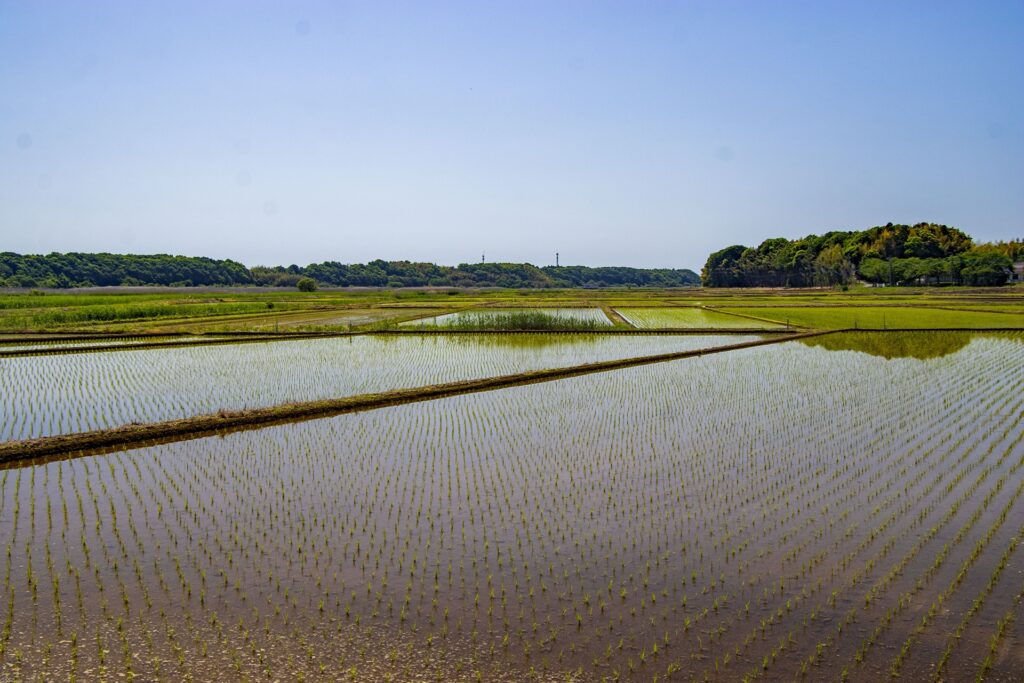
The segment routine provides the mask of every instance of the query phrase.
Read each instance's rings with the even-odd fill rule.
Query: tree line
[[[249,269],[241,263],[229,260],[218,260],[202,257],[97,253],[53,253],[46,255],[23,255],[6,252],[0,254],[0,287],[23,287],[66,288],[100,286],[128,286],[151,285],[179,286],[252,284],[253,279]]]
[[[621,287],[675,287],[700,285],[700,277],[689,269],[645,269],[621,267],[552,266],[540,267],[523,263],[497,263],[463,264],[453,267],[427,263],[376,260],[365,264],[346,264],[330,261],[303,266],[256,266],[250,269],[239,262],[198,257],[96,253],[53,253],[46,255],[24,255],[0,252],[0,286],[31,288],[71,288],[75,287],[160,285],[167,286],[297,286],[300,280],[307,278],[325,286],[418,287],[584,288]]]
[[[975,245],[970,236],[955,228],[937,224],[895,225],[891,223],[859,231],[837,231],[795,239],[775,238],[766,240],[757,247],[729,246],[710,255],[700,276],[688,269],[647,269],[620,267],[554,266],[539,267],[528,263],[487,263],[446,266],[421,262],[376,260],[363,264],[348,264],[332,261],[303,265],[248,267],[236,261],[184,256],[95,253],[53,253],[45,255],[0,254],[0,287],[41,288],[67,288],[97,286],[296,286],[304,278],[322,286],[405,287],[593,288],[614,287],[680,287],[704,285],[710,287],[781,287],[844,286],[856,280],[889,285],[923,284],[1002,285],[1008,280],[1012,263],[1024,260],[1024,240]]]
[[[834,231],[792,240],[781,238],[767,239],[756,248],[739,245],[729,246],[710,255],[702,271],[703,285],[710,287],[784,287],[845,286],[857,279],[876,284],[897,285],[948,285],[993,286],[1005,284],[1009,278],[1013,262],[1024,259],[1024,240],[975,245],[970,236],[958,229],[939,224],[921,223],[912,226],[888,224],[859,231]]]

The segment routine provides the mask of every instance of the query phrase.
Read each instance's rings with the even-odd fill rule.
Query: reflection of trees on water
[[[982,338],[996,338],[1024,344],[1024,335],[1012,333],[993,333],[930,331],[913,332],[856,332],[840,333],[798,340],[803,344],[822,348],[832,351],[856,351],[888,359],[899,358],[912,358],[923,360],[938,358],[957,352],[967,346],[972,340]]]
[[[888,359],[899,358],[912,358],[923,360],[943,357],[963,349],[974,339],[991,338],[1017,342],[1024,345],[1024,334],[1009,332],[929,331],[896,332],[864,331],[838,333],[797,340],[803,344],[833,351],[856,351]],[[452,346],[528,349],[541,349],[553,346],[574,346],[592,344],[608,337],[608,335],[582,333],[574,334],[514,333],[502,333],[422,335],[423,345],[441,343]],[[377,340],[383,344],[400,339],[406,335],[378,335]],[[730,335],[707,335],[716,341],[707,346],[720,346],[719,339]],[[747,341],[738,337],[736,341]]]

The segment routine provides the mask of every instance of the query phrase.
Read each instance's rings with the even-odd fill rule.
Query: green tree
[[[854,268],[852,264],[846,257],[840,245],[833,244],[820,252],[815,260],[815,278],[819,284],[828,286],[849,284],[854,274]]]
[[[961,272],[961,277],[964,284],[976,286],[996,286],[1005,284],[1009,278],[1012,261],[1006,256],[997,252],[973,251],[962,255],[963,265]]]

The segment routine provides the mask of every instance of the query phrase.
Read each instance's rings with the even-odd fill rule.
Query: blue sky
[[[923,219],[955,225],[984,240],[1024,237],[1024,2],[410,2],[0,2],[0,250],[30,253],[57,251],[162,252],[235,258],[251,265],[403,258],[453,264],[480,259],[550,264],[558,251],[564,264],[700,267],[710,251],[732,244]]]

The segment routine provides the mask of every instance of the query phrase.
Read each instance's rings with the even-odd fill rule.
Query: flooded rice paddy
[[[0,470],[0,537],[4,542],[0,679],[9,680],[117,679],[388,680],[837,680],[1020,680],[1024,634],[1017,619],[1024,585],[1024,414],[1024,336],[996,333],[925,355],[878,354],[878,344],[853,335],[831,347],[792,342],[214,437]]]
[[[1003,312],[951,309],[917,306],[851,306],[841,307],[819,306],[790,306],[786,307],[728,307],[729,312],[769,319],[807,327],[840,329],[853,328],[892,329],[943,328],[977,329],[988,328],[1018,328],[1024,326],[1024,313],[1008,308]]]
[[[740,316],[718,311],[693,307],[653,307],[651,308],[617,308],[616,311],[635,327],[644,329],[673,328],[699,328],[744,329],[754,328],[775,329],[785,328],[783,324],[762,320],[749,316]]]
[[[4,352],[38,350],[41,354],[51,350],[78,349],[84,349],[101,346],[106,347],[122,346],[126,347],[167,343],[200,343],[215,340],[225,339],[225,337],[211,335],[197,336],[178,335],[174,336],[151,336],[112,338],[101,337],[73,339],[69,340],[53,339],[22,341],[14,341],[0,340],[0,355]]]
[[[427,327],[443,327],[470,323],[484,329],[496,320],[515,314],[528,314],[533,313],[571,321],[611,327],[612,322],[600,308],[531,308],[509,309],[490,308],[459,311],[410,321],[403,324],[404,328]]]
[[[754,336],[661,336],[561,334],[507,334],[499,335],[371,335],[336,338],[82,354],[0,358],[0,440],[14,440],[108,428],[135,422],[153,422],[211,413],[392,390],[636,356],[652,355],[750,341]]]

